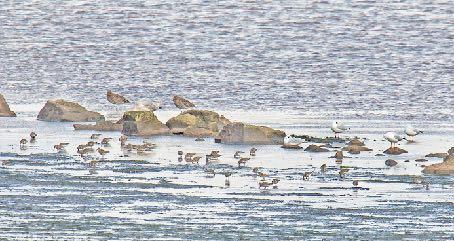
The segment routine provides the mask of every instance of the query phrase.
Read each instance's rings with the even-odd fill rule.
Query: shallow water
[[[453,145],[454,125],[436,121],[421,123],[421,127],[429,131],[418,137],[416,143],[401,143],[401,147],[410,153],[392,157],[374,155],[382,152],[388,145],[380,136],[385,131],[402,129],[408,122],[348,120],[353,130],[345,135],[367,138],[366,143],[373,151],[349,156],[340,164],[329,158],[333,153],[309,153],[302,150],[286,150],[276,146],[258,146],[258,155],[240,169],[232,155],[237,150],[247,150],[252,146],[243,146],[215,144],[211,138],[199,143],[192,138],[176,136],[154,137],[147,140],[157,144],[156,149],[145,155],[122,152],[118,141],[113,141],[105,160],[89,166],[89,159],[100,159],[95,155],[85,161],[75,154],[77,144],[88,141],[92,131],[73,131],[71,123],[51,123],[35,121],[37,110],[25,112],[18,118],[3,118],[0,127],[0,161],[11,160],[10,164],[0,166],[0,220],[2,237],[9,239],[69,239],[150,240],[300,240],[304,239],[319,240],[335,239],[352,240],[364,239],[395,240],[448,240],[454,238],[454,178],[443,176],[422,176],[431,183],[429,190],[412,181],[415,176],[421,176],[422,165],[439,162],[438,158],[427,158],[428,162],[419,163],[414,161],[430,152],[443,152]],[[306,119],[301,115],[272,112],[227,112],[223,115],[234,120],[268,125],[298,134],[329,135],[329,119]],[[190,165],[177,161],[177,150],[206,154],[212,150],[220,150],[222,156],[219,161],[207,165]],[[252,171],[252,167],[260,167],[272,177],[281,179],[277,189],[258,189],[259,178]],[[38,141],[22,151],[17,144],[19,139],[27,136],[30,130],[39,130]],[[225,178],[221,173],[213,177],[205,172],[203,168],[214,168],[218,173],[231,172],[230,187],[224,186]],[[52,148],[54,143],[71,142],[65,153],[56,153]],[[339,165],[351,167],[346,179],[338,179]],[[179,111],[157,111],[158,117],[163,121]],[[307,181],[302,180],[302,172],[309,171],[317,167],[315,174]],[[384,163],[389,158],[397,160],[399,164],[389,169]],[[351,180],[359,180],[361,189],[353,190]],[[326,162],[329,172],[321,174],[318,168]],[[103,133],[117,140],[120,133]],[[132,143],[140,143],[143,138],[131,138]],[[25,110],[26,106],[14,106]]]

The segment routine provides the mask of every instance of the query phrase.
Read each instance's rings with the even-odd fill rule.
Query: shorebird
[[[250,151],[250,156],[255,156],[256,154],[257,149],[255,148],[251,148]]]
[[[320,168],[322,173],[326,173],[327,169],[327,165],[325,164],[323,164],[323,166],[322,164]]]
[[[128,139],[127,136],[123,135],[121,135],[119,139],[121,146],[122,147],[125,145]]]
[[[333,137],[338,138],[339,138],[339,134],[344,132],[345,131],[351,129],[349,128],[348,128],[342,123],[336,121],[334,122],[333,122],[331,126],[331,130],[334,132],[335,136]]]
[[[347,172],[348,174],[349,170],[350,169],[345,168],[341,168],[341,170],[339,172],[339,176],[341,179],[345,178]]]
[[[240,158],[240,154],[245,152],[240,151],[236,151],[234,155],[235,160],[236,159],[239,159]]]
[[[261,180],[265,180],[266,176],[267,178],[268,176],[269,175],[263,172],[259,172],[258,175],[263,179]]]
[[[225,172],[223,173],[226,179],[225,180],[225,186],[230,186],[230,182],[229,178],[231,175],[231,173],[229,172]]]
[[[130,103],[130,101],[121,95],[113,92],[110,90],[108,90],[106,94],[107,100],[111,103],[117,105],[125,104],[126,103]]]
[[[37,134],[35,132],[31,132],[30,135],[30,142],[32,143],[36,141]]]
[[[251,159],[249,158],[240,158],[238,161],[238,167],[242,166],[241,165],[245,166],[246,162]]]
[[[98,148],[97,151],[100,155],[104,158],[105,155],[109,153],[109,151],[107,150],[101,149],[103,148]]]
[[[253,173],[257,174],[259,171],[260,167],[254,167],[252,170]]]
[[[196,155],[196,153],[186,153],[185,156],[185,161],[188,162],[192,162],[192,157]]]
[[[212,151],[210,155],[212,159],[217,160],[218,158],[222,156],[222,155],[219,154],[219,151]]]
[[[180,156],[184,155],[183,154],[183,151],[180,150],[176,153]]]
[[[395,144],[404,139],[406,139],[405,137],[401,137],[394,132],[388,132],[384,134],[383,137],[390,142],[391,146],[392,149],[393,147],[393,143],[395,148]]]
[[[359,181],[358,180],[354,180],[352,183],[354,187],[357,187],[359,183]]]
[[[103,138],[101,142],[101,144],[105,146],[108,145],[109,145],[110,140],[114,139],[112,138]]]
[[[20,141],[20,145],[21,147],[25,146],[28,142],[26,139],[21,139]]]
[[[90,139],[97,139],[102,135],[100,134],[92,134],[90,137]]]
[[[210,175],[213,175],[209,177],[215,177],[216,173],[214,169],[205,169],[205,173],[206,173]]]
[[[93,149],[91,148],[84,148],[82,149],[78,149],[77,152],[81,157],[83,157],[87,154],[93,151]]]
[[[194,108],[195,106],[192,102],[180,96],[176,95],[174,96],[173,97],[173,101],[176,107],[182,110],[185,109]]]
[[[90,147],[92,147],[97,143],[93,141],[89,141],[89,143],[88,141],[86,145]]]
[[[60,151],[64,150],[64,146],[63,146],[60,144],[56,144],[55,146],[54,144],[54,149],[58,150],[56,151]]]
[[[153,112],[159,109],[163,109],[162,108],[159,102],[155,102],[148,100],[139,100],[139,101],[135,103],[134,111],[149,111]]]
[[[302,142],[303,144],[304,140],[300,138],[298,138],[293,135],[289,135],[284,138],[284,146],[299,146]]]
[[[303,175],[303,180],[309,180],[309,178],[314,172],[316,168],[313,168],[313,170],[309,172],[304,172]]]
[[[413,127],[414,126],[408,125],[405,130],[405,134],[409,136],[410,138],[418,135],[424,132],[420,130]]]
[[[265,189],[270,186],[277,184],[279,181],[279,179],[275,178],[270,182],[266,182],[268,181],[263,180],[259,182],[259,190],[262,186]]]

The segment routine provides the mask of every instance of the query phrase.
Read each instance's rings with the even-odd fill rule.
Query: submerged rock
[[[16,116],[15,112],[11,111],[11,110],[8,104],[3,96],[3,95],[0,94],[0,117],[14,117]]]
[[[195,105],[190,101],[180,96],[176,95],[173,97],[173,101],[176,107],[180,109],[187,109],[195,107]]]
[[[399,155],[404,153],[408,153],[409,152],[405,150],[398,147],[392,147],[388,148],[388,149],[384,151],[384,153],[392,155]]]
[[[67,101],[60,99],[56,100],[49,100],[45,105],[40,111],[38,115],[37,119],[43,121],[50,121],[73,122],[95,122],[104,120],[104,116],[97,112],[89,111],[84,107],[77,103]]]
[[[385,161],[385,165],[389,167],[392,167],[397,165],[398,164],[397,161],[390,159],[389,159]]]
[[[123,124],[122,133],[126,135],[134,135],[141,136],[158,135],[169,134],[169,128],[160,121],[159,121],[152,111],[129,111],[124,113],[123,118]]]
[[[116,122],[110,121],[99,121],[95,123],[97,124],[74,124],[73,126],[75,130],[84,130],[103,131],[122,131],[123,127],[123,121],[121,120]]]
[[[305,151],[312,152],[329,152],[329,150],[320,146],[319,146],[312,144],[308,146],[305,150]]]
[[[273,129],[269,127],[263,126],[258,126],[237,122],[235,123],[231,123],[225,126],[216,138],[216,142],[222,143],[235,144],[270,144],[283,145],[286,134],[282,131]]]
[[[450,154],[444,158],[442,163],[433,164],[425,167],[423,171],[423,173],[429,174],[448,175],[454,175],[454,154]]]
[[[429,154],[428,154],[424,157],[433,157],[440,158],[444,158],[449,155],[447,154],[449,153],[431,153]]]
[[[215,112],[211,111],[203,110],[188,110],[170,119],[166,123],[167,127],[170,128],[170,131],[175,134],[181,134],[191,136],[216,136],[224,126],[231,123],[231,121]]]

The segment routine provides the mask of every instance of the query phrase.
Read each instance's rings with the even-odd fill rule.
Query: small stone
[[[389,159],[385,161],[385,165],[391,167],[396,166],[398,164],[395,160]]]

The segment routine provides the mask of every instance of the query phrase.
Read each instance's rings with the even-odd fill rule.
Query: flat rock
[[[73,126],[75,130],[84,130],[103,131],[122,131],[123,127],[123,122],[121,121],[116,122],[110,121],[99,121],[95,123],[97,124],[74,124]]]
[[[288,149],[302,149],[304,148],[296,144],[292,145],[293,144],[285,144],[281,146],[281,148]]]
[[[360,140],[356,138],[354,139],[353,139],[349,142],[346,144],[349,146],[355,145],[358,146],[365,146],[365,144]]]
[[[449,155],[447,154],[449,153],[431,153],[429,154],[428,154],[424,157],[433,157],[440,158],[444,158]]]
[[[325,148],[312,144],[308,146],[305,150],[305,151],[312,152],[329,152],[329,150]]]
[[[354,145],[351,145],[347,146],[341,149],[344,151],[346,151],[351,154],[358,154],[362,151],[372,151],[372,149],[365,147],[367,146]]]
[[[124,113],[122,120],[123,120],[123,124],[122,133],[126,135],[140,136],[163,135],[170,134],[169,128],[160,121],[159,121],[152,111],[128,111]]]
[[[425,167],[423,170],[423,173],[429,174],[446,175],[454,175],[454,154],[450,154],[452,155],[449,155],[444,158],[442,163],[433,164]]]
[[[389,148],[383,152],[390,155],[399,155],[404,153],[408,153],[409,152],[405,150],[398,147],[393,147],[391,149],[391,147]]]
[[[292,135],[296,138],[299,138],[304,140],[308,142],[317,143],[344,143],[348,140],[346,139],[330,137],[315,137],[307,135]]]
[[[14,117],[16,116],[15,112],[11,111],[11,110],[8,104],[3,96],[3,95],[0,94],[0,117]]]
[[[216,142],[222,143],[233,144],[270,144],[283,145],[285,136],[286,136],[285,132],[268,127],[264,126],[258,126],[238,122],[234,123],[231,123],[225,126],[224,127],[216,138]]]
[[[211,111],[203,110],[188,110],[168,120],[166,124],[172,133],[176,134],[180,134],[193,136],[193,134],[203,134],[203,136],[217,136],[220,131],[226,125],[231,123],[231,121],[215,112]],[[203,132],[199,129],[204,129],[207,130]]]
[[[97,112],[89,111],[84,107],[77,103],[67,101],[60,99],[56,100],[49,100],[40,111],[38,115],[37,119],[43,121],[49,121],[72,122],[95,122],[104,120],[104,116]]]
[[[395,160],[389,159],[385,161],[385,165],[391,167],[396,166],[398,164]]]

